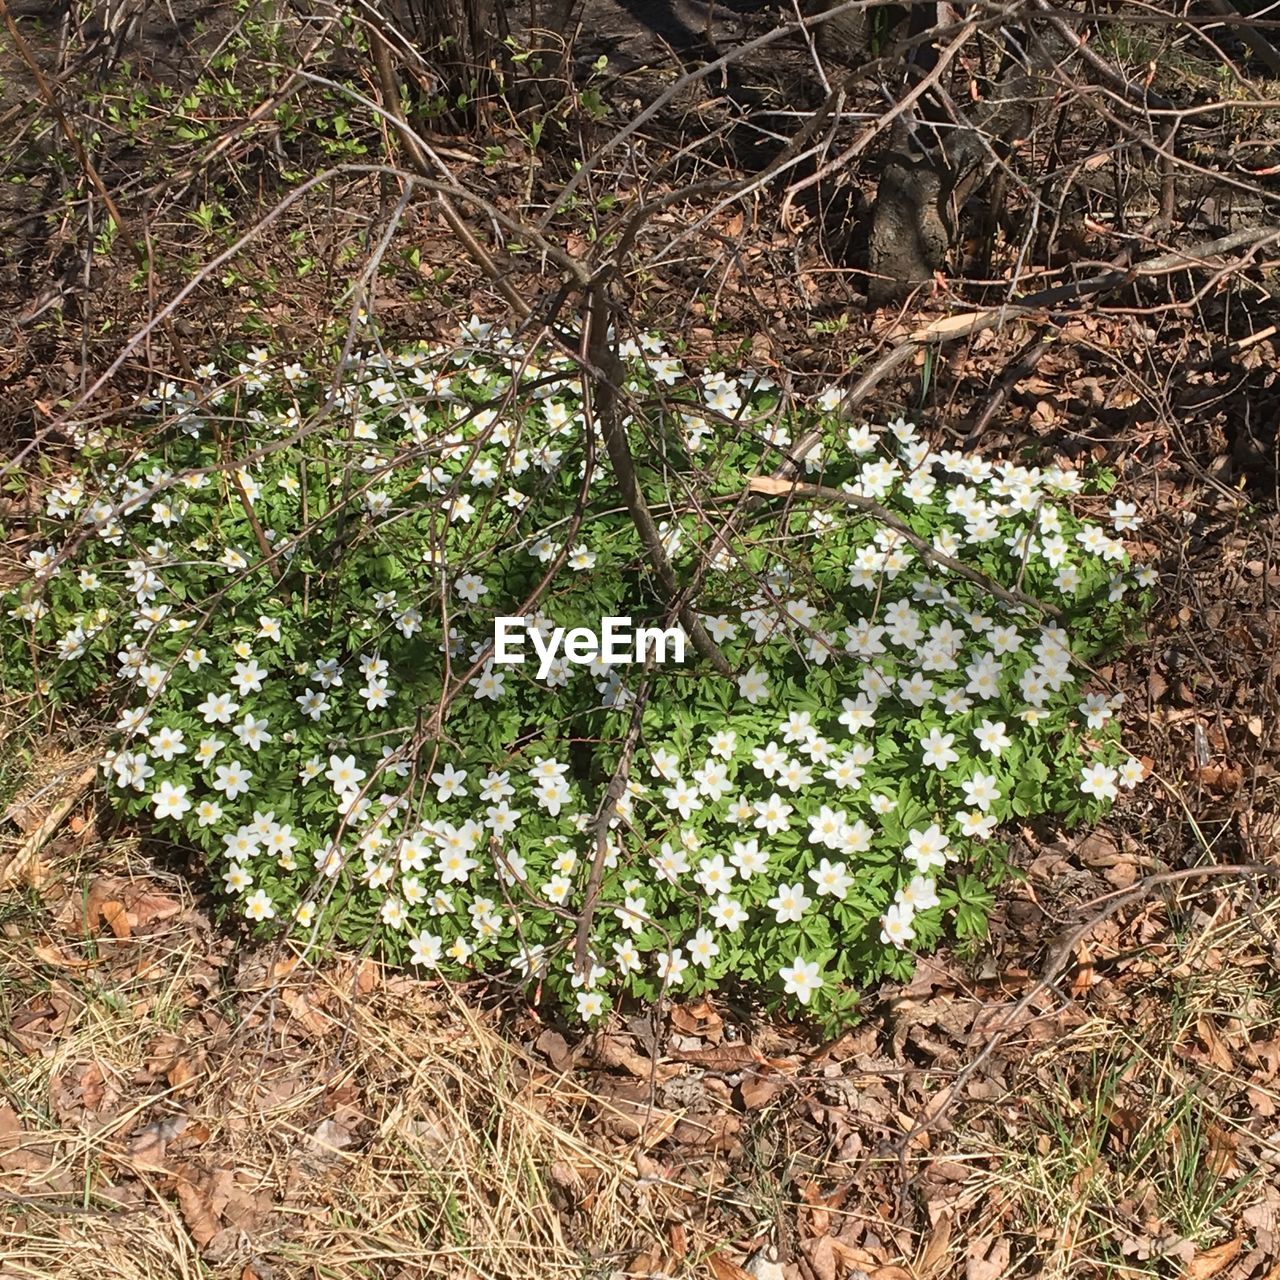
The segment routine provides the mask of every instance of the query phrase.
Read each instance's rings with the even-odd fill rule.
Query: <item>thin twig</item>
[[[595,851],[575,934],[574,965],[578,973],[585,975],[589,972],[588,951],[590,930],[600,892],[607,853],[607,834],[619,802],[628,782],[632,757],[641,732],[643,716],[652,687],[650,672],[653,661],[651,653],[646,665],[646,673],[637,691],[627,732],[624,738],[618,762],[606,791],[593,818],[590,830],[594,839]]]
[[[616,411],[616,393],[624,375],[621,364],[610,345],[608,334],[610,311],[604,277],[596,277],[588,291],[588,317],[584,329],[585,363],[600,373],[583,385],[591,390],[589,399],[604,439],[623,502],[627,507],[657,580],[698,653],[722,676],[733,677],[733,669],[694,611],[679,583],[636,476],[635,464],[624,428]]]

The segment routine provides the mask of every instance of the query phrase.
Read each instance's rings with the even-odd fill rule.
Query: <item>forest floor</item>
[[[984,944],[924,959],[911,983],[867,991],[856,1026],[832,1043],[728,998],[636,1010],[586,1037],[488,991],[417,980],[353,955],[313,961],[249,945],[214,919],[200,869],[118,827],[92,784],[102,727],[38,722],[6,696],[0,762],[0,1278],[375,1277],[523,1280],[707,1277],[711,1280],[987,1280],[1028,1275],[1280,1280],[1280,895],[1248,867],[1280,867],[1280,484],[1273,277],[1244,295],[1215,291],[1079,312],[1025,370],[1044,326],[1028,316],[911,360],[879,384],[864,413],[912,413],[940,438],[1109,465],[1142,515],[1141,552],[1161,573],[1161,602],[1142,642],[1102,674],[1123,691],[1126,740],[1152,774],[1098,829],[1069,836],[1038,824],[1006,832],[1019,877],[1003,890]],[[237,29],[226,11],[177,15],[84,113],[104,122],[97,163],[125,209],[147,206],[148,266],[129,264],[129,226],[103,242],[84,183],[70,188],[48,111],[5,152],[4,216],[16,225],[0,259],[0,312],[15,318],[0,357],[0,447],[30,468],[57,466],[64,440],[31,446],[57,405],[76,401],[155,307],[252,225],[281,192],[272,166],[351,165],[201,280],[167,326],[138,342],[87,411],[109,415],[168,361],[241,333],[302,346],[376,243],[390,195],[332,129],[244,142],[172,185],[248,106],[207,93],[197,139],[174,134],[155,91],[191,75],[177,50],[204,17],[219,40]],[[898,313],[866,311],[830,212],[858,202],[840,185],[782,219],[769,192],[697,222],[692,197],[654,218],[649,254],[695,230],[636,286],[637,323],[685,335],[696,351],[760,363],[791,378],[850,379],[920,325],[973,305],[928,289]],[[591,199],[627,192],[696,127],[724,144],[680,180],[745,164],[741,100],[777,121],[816,103],[801,49],[682,90],[600,175]],[[434,206],[415,205],[398,224],[372,295],[388,335],[435,336],[502,306],[488,280],[467,265]],[[600,120],[575,116],[584,149],[677,80],[691,39],[742,40],[761,19],[748,4],[723,6],[714,32],[679,15],[657,33],[636,24],[631,6],[598,0],[576,61],[611,57]],[[444,140],[458,182],[513,210],[566,180],[568,161],[532,159],[520,117]],[[12,123],[40,87],[15,45],[0,47],[1,117]],[[22,475],[0,499],[17,532],[0,552],[0,581],[21,573]],[[57,31],[22,20],[34,57],[54,75]],[[594,233],[590,218],[564,240],[577,253]]]

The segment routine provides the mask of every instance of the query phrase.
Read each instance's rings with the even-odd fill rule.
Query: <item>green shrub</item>
[[[1155,575],[1131,569],[1122,543],[1074,513],[1085,485],[1075,473],[932,449],[909,423],[843,423],[835,390],[799,405],[760,375],[691,374],[654,339],[624,346],[630,378],[621,401],[641,483],[680,581],[710,559],[696,607],[735,675],[725,679],[698,653],[648,666],[557,662],[494,663],[495,618],[529,611],[529,626],[598,629],[606,616],[662,628],[671,621],[570,359],[531,353],[473,321],[456,350],[365,351],[340,370],[306,370],[256,350],[199,371],[199,385],[162,385],[135,430],[84,434],[74,474],[47,490],[32,581],[0,601],[7,681],[54,700],[99,701],[120,719],[104,775],[122,811],[202,850],[231,908],[258,928],[360,943],[374,934],[387,958],[452,974],[509,969],[591,1020],[621,994],[698,993],[730,976],[803,1003],[833,1026],[870,979],[908,974],[913,950],[934,947],[949,921],[960,936],[980,935],[1003,864],[992,835],[1006,819],[1049,813],[1069,822],[1092,819],[1143,771],[1118,745],[1111,699],[1081,693],[1085,665],[1123,640]],[[821,495],[742,502],[750,478],[775,472],[805,430],[823,431],[800,479],[878,501],[925,544],[1060,611],[1041,614],[935,563],[875,515]],[[604,870],[590,924],[591,973],[575,973],[574,933],[598,847]],[[1133,507],[1116,502],[1110,514],[1118,532],[1137,525]]]

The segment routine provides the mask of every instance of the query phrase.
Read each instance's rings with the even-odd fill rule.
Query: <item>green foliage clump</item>
[[[618,407],[663,550],[734,675],[722,676],[686,640],[617,487],[590,393],[569,356],[524,351],[511,337],[473,320],[454,349],[365,350],[336,370],[310,370],[255,349],[198,371],[198,384],[159,386],[139,431],[86,433],[73,472],[44,495],[43,544],[28,557],[34,581],[0,597],[7,679],[53,701],[100,699],[119,720],[103,774],[122,811],[202,850],[230,908],[260,929],[378,943],[386,957],[447,974],[511,971],[593,1020],[621,995],[695,994],[730,978],[800,1002],[834,1025],[870,979],[908,974],[913,950],[933,948],[945,930],[980,936],[1003,864],[993,836],[1002,822],[1044,813],[1088,821],[1143,773],[1118,745],[1113,698],[1082,692],[1082,673],[1131,629],[1155,574],[1132,568],[1122,542],[1078,513],[1085,484],[1075,472],[934,449],[912,424],[843,422],[835,389],[799,403],[764,375],[691,372],[656,339],[622,345],[628,371]],[[586,643],[608,617],[672,632],[661,661],[609,661]],[[496,660],[496,619],[523,618],[524,665]],[[748,502],[749,482],[796,464],[800,488]],[[584,898],[594,886],[585,966],[573,958]],[[1137,526],[1133,507],[1117,501],[1109,513],[1117,533]],[[584,630],[567,657],[563,633]],[[558,655],[539,659],[560,628]]]

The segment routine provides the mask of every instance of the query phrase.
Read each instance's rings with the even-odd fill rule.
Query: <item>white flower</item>
[[[890,944],[900,949],[915,938],[912,922],[914,913],[908,905],[904,903],[891,906],[881,918],[882,929],[881,941],[886,944]]]
[[[271,898],[261,889],[257,889],[245,903],[245,914],[248,919],[255,921],[274,918],[276,913]]]
[[[151,798],[155,806],[155,817],[160,818],[180,818],[192,808],[192,802],[187,797],[188,786],[182,785],[174,785],[168,782],[163,782]]]
[[[579,1016],[586,1022],[604,1015],[604,997],[600,992],[592,991],[579,991],[576,995],[576,1005]]]
[[[206,723],[229,723],[233,714],[239,710],[240,704],[234,702],[228,694],[215,695],[210,693],[201,704],[197,705],[196,710],[201,713]]]
[[[204,800],[196,808],[197,820],[200,827],[207,827],[217,823],[223,818],[223,810],[217,802],[212,800]]]
[[[952,749],[955,739],[954,735],[933,729],[923,741],[922,764],[941,770],[960,759],[959,754]]]
[[[737,931],[747,918],[747,913],[740,903],[727,895],[721,895],[708,911],[717,927],[732,933]]]
[[[923,831],[912,829],[909,833],[909,844],[903,851],[903,857],[914,863],[920,872],[925,872],[934,867],[943,867],[946,863],[946,853],[950,843],[949,839],[935,822]]]
[[[262,744],[273,740],[273,736],[266,732],[268,721],[264,718],[256,721],[251,714],[246,714],[244,720],[233,728],[233,732],[243,746],[252,751],[258,751]]]
[[[1100,729],[1113,714],[1113,710],[1107,697],[1101,694],[1089,694],[1078,706],[1079,712],[1086,717],[1087,724],[1090,729]]]
[[[425,930],[409,940],[410,952],[410,962],[415,965],[420,965],[434,967],[438,965],[443,945],[442,938]]]
[[[381,921],[389,927],[396,930],[402,929],[407,922],[406,912],[404,903],[397,897],[388,897],[382,903],[379,914]]]
[[[324,691],[319,691],[308,688],[302,694],[294,699],[300,706],[304,715],[308,716],[314,721],[318,721],[324,712],[330,709],[332,705],[329,701]]]
[[[490,771],[483,780],[480,799],[490,802],[497,802],[515,794],[515,788],[510,785],[510,771]]]
[[[641,955],[629,938],[614,942],[614,951],[615,961],[619,969],[624,973],[634,973],[639,971],[641,967]]]
[[[720,947],[712,932],[704,927],[699,929],[692,939],[687,944],[691,962],[706,968],[720,951]]]
[[[148,739],[154,754],[166,762],[171,762],[174,756],[186,753],[187,749],[184,743],[184,736],[182,730],[169,727],[162,727]]]
[[[767,676],[754,665],[749,671],[738,679],[737,685],[740,695],[753,705],[757,704],[769,695]]]
[[[702,800],[698,797],[696,789],[677,779],[674,786],[663,788],[662,793],[666,801],[667,808],[678,811],[682,819],[688,820],[691,816],[692,812],[703,808]]]
[[[812,901],[804,894],[803,885],[798,882],[792,885],[781,884],[777,888],[776,895],[765,905],[774,910],[776,920],[780,923],[797,921],[801,919],[806,909],[810,906]]]
[[[694,878],[708,895],[713,897],[723,892],[731,886],[735,877],[735,870],[726,864],[722,855],[716,854],[713,858],[703,859]]]
[[[1120,766],[1119,773],[1119,785],[1127,789],[1132,789],[1146,777],[1145,767],[1141,761],[1131,757]]]
[[[908,907],[913,913],[928,910],[939,905],[940,900],[937,894],[935,881],[925,876],[914,876],[906,886],[899,888],[895,896],[895,904]]]
[[[757,815],[754,824],[757,828],[763,829],[770,835],[776,835],[788,828],[789,824],[788,818],[793,811],[793,807],[783,802],[775,791],[767,801],[757,801],[753,806]]]
[[[1004,721],[994,722],[985,718],[974,735],[980,749],[997,758],[1003,750],[1011,745],[1011,740],[1006,733],[1006,725]]]
[[[752,838],[745,841],[732,841],[733,852],[730,861],[742,879],[747,880],[753,875],[764,871],[768,864],[768,855],[761,852],[756,839]]]
[[[812,993],[823,986],[823,981],[819,974],[819,968],[816,962],[808,963],[801,957],[797,956],[790,967],[785,966],[779,969],[778,974],[784,980],[786,993],[795,995],[800,1002],[807,1005]]]
[[[1098,762],[1093,765],[1082,767],[1080,789],[1085,795],[1093,795],[1105,800],[1114,800],[1118,795],[1118,788],[1116,784],[1120,772],[1104,763]]]
[[[991,804],[1002,796],[1002,792],[996,787],[997,777],[978,772],[970,779],[962,781],[961,785],[965,793],[966,801],[984,812],[989,811]]]
[[[663,979],[664,984],[670,986],[676,986],[681,984],[685,972],[689,967],[690,962],[684,956],[681,948],[677,947],[666,953],[662,953],[658,956],[657,963],[659,977]]]
[[[388,705],[389,699],[395,696],[395,692],[388,688],[386,681],[382,679],[370,678],[367,685],[362,687],[357,690],[358,695],[365,699],[366,709],[371,711]]]
[[[768,778],[774,778],[787,762],[787,755],[779,747],[776,742],[770,741],[766,746],[753,749],[752,764]]]
[[[236,799],[239,795],[247,793],[253,774],[242,766],[239,761],[234,761],[224,766],[216,766],[215,771],[216,777],[212,785],[214,789],[223,792],[228,801]]]
[[[336,659],[317,661],[313,677],[323,688],[340,687],[343,683],[342,670]]]
[[[262,689],[262,679],[268,673],[258,665],[256,660],[251,659],[247,662],[236,662],[235,667],[235,673],[231,679],[231,683],[238,686],[238,690],[242,696]]]
[[[957,812],[956,817],[963,835],[970,838],[987,839],[994,830],[998,821],[995,815],[987,814],[979,810]]]
[[[482,595],[488,594],[488,588],[481,578],[474,574],[465,574],[454,583],[454,589],[460,597],[470,603],[477,603]]]
[[[456,796],[464,797],[468,794],[464,784],[468,771],[455,769],[452,764],[447,764],[441,771],[431,775],[431,781],[437,785],[437,801],[444,802]]]
[[[809,871],[809,878],[815,882],[819,896],[828,895],[843,901],[854,880],[848,875],[846,863],[841,862],[833,864],[824,857],[817,868]]]
[[[789,715],[787,720],[781,727],[785,743],[805,743],[818,732],[811,723],[811,713],[807,712],[793,713]]]
[[[1117,532],[1136,530],[1142,523],[1141,517],[1137,516],[1137,507],[1135,503],[1117,500],[1111,510],[1112,523]]]
[[[336,755],[330,755],[329,766],[324,775],[332,784],[336,794],[358,791],[360,782],[368,776],[366,772],[356,766],[354,755],[349,755],[344,759]]]

